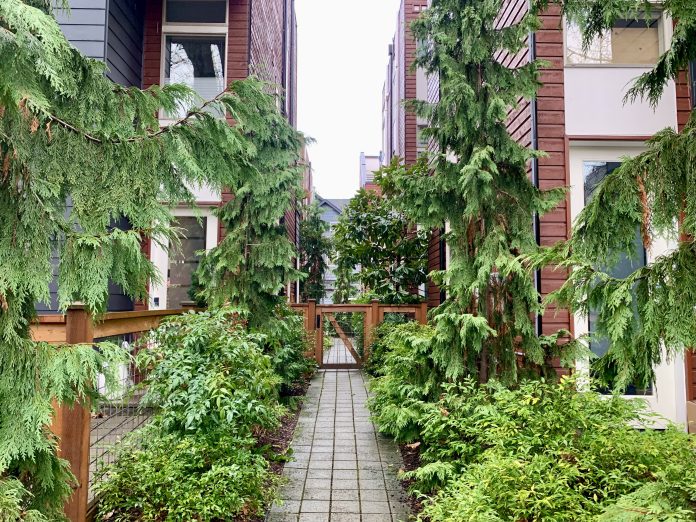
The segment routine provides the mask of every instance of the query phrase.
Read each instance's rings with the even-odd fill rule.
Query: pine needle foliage
[[[585,316],[592,310],[599,314],[594,322],[595,337],[610,340],[609,352],[594,365],[599,376],[620,391],[633,384],[646,388],[655,380],[654,366],[681,353],[684,347],[696,346],[696,126],[694,114],[681,132],[666,128],[648,141],[646,151],[632,158],[626,158],[621,166],[604,178],[577,219],[570,240],[544,250],[530,258],[536,266],[555,265],[572,270],[566,283],[548,299]],[[676,17],[675,39],[671,48],[663,54],[654,69],[640,77],[629,90],[629,99],[642,94],[654,104],[659,100],[665,86],[688,61],[696,58],[696,6],[693,2],[667,1],[663,7]],[[587,41],[610,27],[615,18],[650,8],[636,0],[583,4],[565,1],[564,10],[578,22]],[[677,247],[623,278],[612,277],[611,270],[622,253],[635,254],[637,230],[647,251],[657,237],[671,239]]]
[[[300,249],[301,271],[307,276],[301,283],[301,296],[303,301],[310,299],[321,300],[325,294],[324,276],[328,267],[327,261],[332,255],[333,243],[328,233],[330,225],[322,219],[320,210],[317,202],[313,202],[304,209],[304,218],[300,224]]]
[[[30,325],[36,301],[49,301],[49,286],[54,274],[53,260],[57,260],[59,307],[64,310],[74,301],[81,301],[97,317],[106,308],[109,281],[119,284],[130,297],[143,298],[148,281],[157,280],[154,267],[141,250],[142,240],[175,239],[169,207],[194,200],[189,187],[205,185],[217,190],[227,186],[240,191],[239,204],[249,199],[249,192],[267,191],[266,201],[283,208],[296,177],[283,170],[276,179],[273,164],[285,163],[296,138],[276,109],[275,100],[265,93],[265,85],[253,79],[238,82],[212,100],[203,101],[188,87],[177,85],[142,90],[118,86],[105,77],[105,64],[84,57],[65,39],[47,1],[3,0],[0,4],[0,267],[0,488],[11,487],[13,478],[19,478],[30,495],[22,496],[22,510],[38,509],[51,520],[61,519],[63,501],[70,492],[70,474],[65,462],[56,458],[56,441],[48,430],[54,401],[70,403],[93,396],[92,386],[107,361],[118,357],[117,350],[104,347],[99,352],[91,346],[55,347],[30,341]],[[182,107],[192,107],[183,118],[161,129],[157,115],[175,112]],[[277,223],[282,211],[264,206],[265,214],[251,216],[257,224]],[[279,256],[288,254],[289,246],[281,242],[268,248]],[[223,215],[226,224],[243,220],[228,207]],[[130,224],[129,230],[119,230],[114,223],[124,220]],[[235,121],[235,126],[215,115],[226,114]],[[259,172],[259,166],[268,166],[264,177]]]
[[[533,317],[542,311],[532,275],[516,260],[520,254],[534,252],[537,247],[532,224],[532,215],[542,215],[554,208],[563,196],[562,190],[543,191],[533,185],[528,174],[528,163],[544,154],[526,148],[515,141],[506,128],[508,113],[520,100],[534,97],[540,85],[539,74],[541,63],[534,61],[515,68],[508,67],[495,58],[503,51],[517,56],[526,46],[529,32],[540,28],[539,18],[533,9],[511,26],[498,27],[498,18],[504,0],[433,0],[432,5],[412,26],[414,37],[420,42],[414,66],[440,78],[440,99],[437,103],[413,102],[412,109],[430,123],[422,135],[436,144],[439,152],[421,160],[411,168],[396,163],[380,174],[385,191],[397,198],[412,220],[429,228],[449,227],[446,240],[450,250],[450,261],[447,270],[430,274],[447,293],[447,300],[432,314],[436,330],[433,343],[434,357],[451,380],[473,375],[482,382],[494,377],[510,384],[518,379],[518,353],[523,353],[523,365],[541,369],[548,360],[548,345],[536,333]],[[565,345],[565,359],[572,359],[570,352],[579,345]]]
[[[336,263],[340,269],[340,275],[352,274],[357,269],[354,277],[360,282],[364,291],[385,303],[394,304],[413,302],[420,300],[414,292],[426,280],[427,270],[427,233],[423,230],[417,230],[404,213],[396,207],[395,202],[389,197],[385,197],[374,192],[361,189],[350,201],[341,215],[335,229]]]

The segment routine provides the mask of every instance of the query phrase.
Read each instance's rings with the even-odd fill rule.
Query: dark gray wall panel
[[[144,0],[109,0],[108,15],[108,27],[106,59],[108,71],[107,76],[114,81],[123,85],[141,87],[142,83],[142,67],[144,20]]]
[[[56,17],[64,33],[70,42],[85,55],[97,59],[104,60],[106,31],[106,0],[70,0],[70,10],[56,10]]]

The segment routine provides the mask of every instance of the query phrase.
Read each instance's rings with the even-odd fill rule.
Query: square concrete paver
[[[293,440],[292,446],[296,460],[287,464],[283,473],[288,483],[278,492],[284,502],[272,508],[267,520],[272,521],[386,522],[405,521],[409,519],[409,508],[393,490],[398,483],[396,475],[401,461],[397,446],[377,434],[366,407],[367,391],[364,375],[358,370],[325,370],[317,373],[310,386]]]

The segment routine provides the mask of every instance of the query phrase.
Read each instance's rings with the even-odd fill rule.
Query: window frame
[[[160,86],[165,86],[166,54],[166,41],[168,36],[179,36],[183,37],[187,36],[196,37],[208,36],[215,37],[224,37],[224,50],[223,55],[224,65],[223,84],[227,87],[229,74],[228,67],[229,31],[229,1],[225,1],[226,12],[224,24],[220,23],[166,23],[166,6],[167,0],[162,0],[162,8],[160,54]],[[159,119],[163,124],[167,124],[177,120],[165,116],[164,112],[160,112]]]
[[[563,59],[564,67],[569,68],[624,68],[647,69],[652,69],[655,64],[645,63],[572,63],[568,62],[568,33],[570,26],[568,20],[564,18],[563,23]],[[657,23],[659,51],[658,57],[665,53],[669,48],[672,36],[671,23],[671,19],[657,4],[649,16],[654,17]]]

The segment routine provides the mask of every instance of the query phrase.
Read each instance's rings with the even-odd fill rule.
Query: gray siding
[[[108,11],[108,29],[106,50],[107,76],[113,81],[122,85],[129,86],[142,87],[143,34],[144,30],[144,0],[109,0]]]
[[[70,11],[56,10],[56,17],[64,33],[70,42],[84,54],[92,58],[104,60],[105,55],[107,0],[69,0]]]

